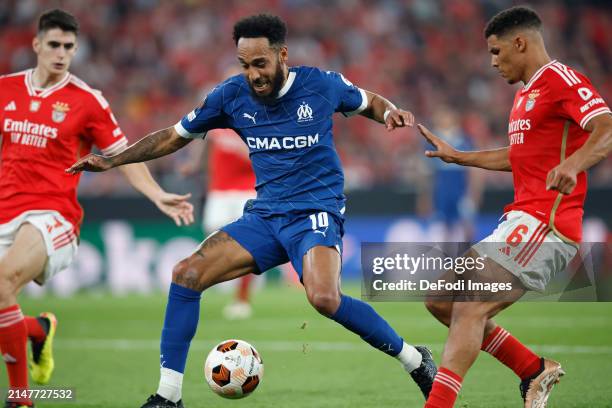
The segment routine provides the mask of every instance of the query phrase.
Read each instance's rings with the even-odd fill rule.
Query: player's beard
[[[275,72],[273,77],[271,80],[271,92],[265,96],[261,96],[256,93],[254,89],[252,84],[248,84],[250,85],[251,94],[255,100],[263,104],[270,105],[275,103],[278,96],[283,85],[284,79],[284,73],[280,61],[277,64]]]

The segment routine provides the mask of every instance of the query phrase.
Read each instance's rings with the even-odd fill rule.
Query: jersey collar
[[[278,94],[277,99],[279,99],[285,95],[290,89],[295,79],[296,75],[297,74],[293,71],[288,72],[288,77],[284,85],[281,89]]]
[[[42,89],[36,88],[33,84],[33,75],[34,69],[31,69],[26,72],[25,79],[25,83],[28,93],[32,97],[45,98],[50,95],[54,92],[64,87],[71,81],[71,75],[68,71],[66,74],[59,82],[48,88]]]
[[[557,60],[555,59],[544,65],[538,69],[528,82],[523,88],[523,91],[527,91],[533,84],[542,74],[548,67],[557,62]]]

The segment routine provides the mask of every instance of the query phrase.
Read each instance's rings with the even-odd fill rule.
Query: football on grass
[[[204,370],[206,380],[211,389],[217,394],[226,398],[236,399],[245,397],[251,394],[257,387],[262,380],[264,368],[261,357],[254,347],[242,340],[231,339],[222,342],[213,348],[206,358]]]

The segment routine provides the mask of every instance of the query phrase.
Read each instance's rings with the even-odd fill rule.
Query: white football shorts
[[[252,199],[256,197],[256,191],[231,190],[226,191],[212,191],[207,194],[206,201],[204,208],[203,219],[203,230],[208,234],[234,221],[243,215],[244,206],[247,200]]]
[[[480,256],[486,256],[506,269],[518,278],[527,289],[543,292],[550,280],[555,274],[563,271],[576,254],[578,249],[577,245],[563,241],[551,230],[549,226],[528,213],[521,211],[511,211],[492,233],[473,247]]]
[[[48,259],[43,272],[34,281],[41,285],[49,279],[69,266],[75,258],[78,246],[77,239],[73,225],[62,216],[59,212],[50,210],[35,210],[33,211],[26,211],[5,224],[0,224],[0,257],[4,254],[12,244],[21,225],[25,223],[29,223],[38,229],[42,235],[47,251]]]

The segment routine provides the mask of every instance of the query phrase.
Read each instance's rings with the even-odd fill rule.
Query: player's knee
[[[208,287],[204,278],[204,273],[194,266],[188,259],[184,259],[174,266],[172,274],[172,282],[184,287],[194,290],[201,291],[205,290]]]
[[[466,320],[473,321],[488,320],[489,308],[486,303],[476,302],[457,302],[453,304],[451,321],[455,322],[460,320],[464,321]]]
[[[452,302],[444,302],[432,300],[427,299],[425,303],[425,306],[430,313],[437,319],[446,326],[450,325],[450,321],[452,312]]]
[[[337,311],[341,301],[340,294],[336,291],[315,291],[307,293],[308,299],[310,303],[317,311],[323,315],[327,316],[331,316]]]

